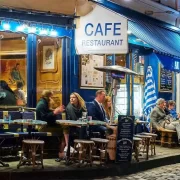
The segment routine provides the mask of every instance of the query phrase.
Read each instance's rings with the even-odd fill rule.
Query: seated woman
[[[173,118],[175,120],[180,118],[180,114],[177,113],[175,109],[175,101],[171,100],[169,100],[168,103],[168,109],[170,114]]]
[[[112,107],[111,103],[112,105],[111,101],[111,97],[110,96],[106,96],[105,99],[104,103],[103,101],[103,106],[107,117],[108,119],[109,120],[110,120],[111,114],[111,105]]]
[[[73,120],[75,121],[79,119],[80,118],[82,118],[83,112],[87,112],[86,105],[85,106],[85,101],[83,99],[78,93],[74,92],[70,94],[70,101],[66,108],[66,112],[67,120]],[[79,134],[80,132],[80,137],[82,138],[81,136],[83,135],[82,133],[87,129],[83,129],[79,130],[79,128],[74,128],[75,131],[78,131]],[[68,145],[68,139],[69,135],[67,130],[66,132],[65,130],[66,134],[64,134],[66,145]]]
[[[60,136],[58,137],[63,137],[63,131],[61,127],[61,126],[56,124],[56,115],[63,112],[65,110],[63,105],[62,105],[58,107],[54,110],[51,110],[50,107],[50,103],[52,100],[53,92],[49,90],[43,90],[41,98],[37,104],[36,109],[36,118],[39,120],[45,121],[47,122],[47,126],[40,130],[42,132],[53,132],[58,134]],[[59,158],[64,158],[64,147],[65,147],[64,143],[64,139],[62,139],[62,141],[60,145],[59,146]]]

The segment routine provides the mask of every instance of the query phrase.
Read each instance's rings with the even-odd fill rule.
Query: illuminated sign
[[[85,16],[81,17],[78,23],[78,27],[75,31],[75,40],[76,50],[77,54],[102,54],[117,53],[121,53],[126,54],[128,51],[128,45],[127,24],[127,19],[113,12],[102,7],[97,5],[93,10],[93,11],[88,14]]]

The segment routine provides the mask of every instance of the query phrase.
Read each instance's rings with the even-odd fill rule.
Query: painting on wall
[[[56,72],[57,70],[57,55],[56,50],[54,44],[49,44],[45,43],[47,44],[42,44],[41,49],[41,72]]]
[[[17,82],[22,82],[25,87],[26,85],[26,58],[18,59],[12,58],[14,59],[1,59],[0,62],[0,71],[1,69],[0,78],[1,80],[5,80],[13,90],[14,88],[15,90]]]
[[[101,89],[105,87],[105,73],[101,72],[102,71],[98,71],[93,67],[104,66],[105,64],[105,60],[104,56],[100,55],[81,55],[81,59],[80,68],[81,69],[80,74],[80,88],[85,89]]]

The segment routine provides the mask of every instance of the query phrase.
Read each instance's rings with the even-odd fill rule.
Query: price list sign
[[[133,138],[134,121],[135,117],[133,116],[129,116],[119,115],[118,118],[118,132],[117,136],[116,153],[116,162],[130,162],[132,158],[132,154]]]
[[[173,73],[170,71],[165,69],[160,66],[159,73],[159,91],[162,92],[172,92],[173,90]]]

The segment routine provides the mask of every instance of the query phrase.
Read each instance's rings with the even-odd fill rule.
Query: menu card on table
[[[118,118],[118,132],[117,136],[116,153],[116,162],[130,162],[132,157],[132,153],[133,139],[133,132],[135,116],[131,116],[119,115]]]

